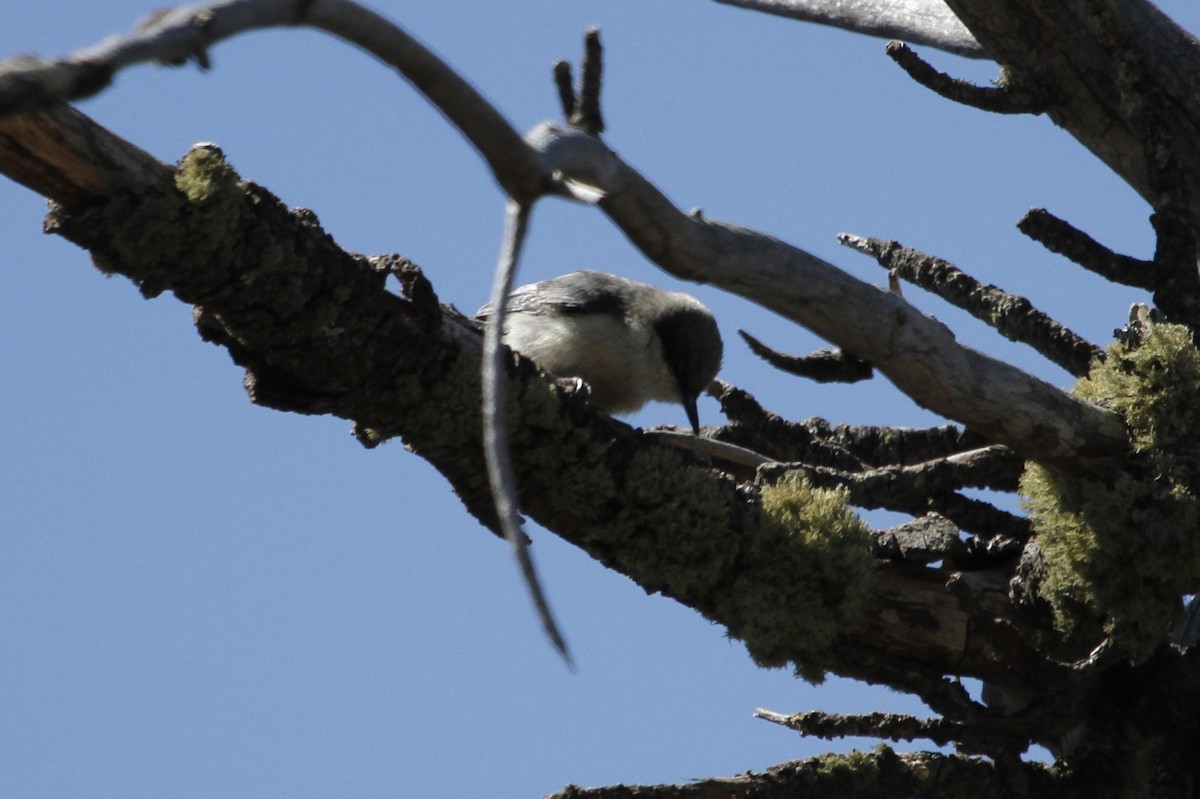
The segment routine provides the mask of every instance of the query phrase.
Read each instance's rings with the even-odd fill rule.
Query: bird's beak
[[[700,436],[700,429],[698,417],[697,401],[698,397],[689,395],[682,398],[682,403],[684,407],[689,421],[696,436]]]

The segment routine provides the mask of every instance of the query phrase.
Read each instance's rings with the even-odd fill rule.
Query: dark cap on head
[[[723,343],[715,320],[710,312],[697,302],[695,306],[672,306],[655,319],[654,329],[662,343],[664,359],[679,386],[680,400],[695,433],[699,435],[698,398],[716,376],[720,368],[723,355]]]

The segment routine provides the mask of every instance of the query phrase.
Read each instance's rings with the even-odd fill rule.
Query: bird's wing
[[[623,279],[597,272],[576,272],[570,274],[519,287],[513,290],[507,301],[507,308],[510,313],[573,315],[587,313],[602,313],[620,317],[627,312],[630,301],[630,290]],[[486,318],[491,312],[490,303],[477,313],[478,318]]]

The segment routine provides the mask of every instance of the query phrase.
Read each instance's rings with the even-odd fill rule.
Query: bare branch
[[[582,77],[578,97],[577,113],[571,116],[571,123],[593,135],[599,135],[605,128],[601,111],[600,99],[602,86],[603,52],[598,28],[588,28],[585,34],[585,55],[581,67]]]
[[[1055,468],[1102,474],[1113,468],[1127,446],[1124,426],[1115,414],[1080,401],[1029,374],[959,344],[948,327],[916,310],[901,298],[860,281],[811,254],[766,235],[745,228],[681,212],[663,194],[594,137],[545,123],[529,139],[566,178],[599,188],[605,194],[598,204],[646,256],[677,277],[706,282],[747,298],[805,326],[826,339],[868,361],[917,402],[1031,458]]]
[[[1040,243],[1052,252],[1063,256],[1110,281],[1148,290],[1153,288],[1155,271],[1153,263],[1113,252],[1067,222],[1040,208],[1034,208],[1027,212],[1017,223],[1018,229],[1032,239]]]
[[[891,274],[895,274],[933,293],[990,325],[1007,338],[1032,347],[1045,357],[1077,377],[1088,374],[1092,361],[1103,356],[1103,351],[1032,306],[1026,298],[1006,293],[992,285],[983,285],[947,261],[903,246],[894,241],[858,237],[850,234],[839,234],[838,242],[873,256]]]
[[[991,57],[941,0],[857,0],[847,3],[834,3],[817,0],[716,0],[721,3],[794,19],[822,24],[886,39],[898,39],[929,46],[966,57],[984,59]]]
[[[570,785],[544,799],[750,799],[766,799],[770,797],[823,797],[870,796],[879,799],[908,799],[912,797],[940,797],[971,796],[983,799],[1015,795],[1010,789],[1010,781],[1019,780],[1028,790],[1027,796],[1054,796],[1060,799],[1075,799],[1095,794],[1064,782],[1049,766],[1038,763],[998,763],[988,759],[928,752],[898,753],[883,745],[874,751],[833,754],[781,764],[761,773],[752,772],[730,777],[695,780],[675,785],[620,785],[592,788]]]
[[[569,123],[577,106],[577,99],[573,83],[571,63],[563,59],[555,63],[553,71],[554,80],[562,111],[564,121]]]
[[[793,714],[784,714],[760,708],[754,713],[755,717],[789,728],[807,736],[814,736],[829,740],[847,737],[867,737],[895,741],[909,741],[919,738],[928,739],[939,745],[945,745],[959,740],[962,725],[939,718],[923,719],[904,714],[880,713],[871,713],[863,715],[833,714],[820,711],[811,711]]]
[[[485,325],[482,373],[484,455],[490,486],[501,528],[512,549],[544,630],[569,667],[573,668],[573,662],[565,641],[555,621],[529,552],[519,513],[516,478],[513,469],[506,409],[507,372],[504,365],[508,352],[501,342],[509,295],[527,232],[531,207],[511,200],[507,205],[505,231],[490,298],[492,311]]]
[[[132,59],[184,57],[204,49],[209,42],[256,25],[296,23],[298,18],[344,37],[398,68],[437,105],[479,149],[510,196],[521,202],[553,188],[551,175],[559,171],[566,181],[596,188],[599,205],[646,255],[679,278],[707,281],[773,309],[873,364],[917,402],[1051,467],[1102,473],[1111,468],[1127,447],[1123,427],[1113,414],[1085,404],[1015,368],[959,345],[946,327],[918,313],[902,299],[864,284],[814,256],[764,235],[743,228],[684,215],[656,189],[595,138],[577,130],[542,125],[529,137],[541,160],[481,96],[437,57],[389,22],[345,0],[294,1],[236,0],[207,8],[203,36],[196,31],[195,12],[166,14],[147,30],[88,51],[86,59],[120,65]]]
[[[950,425],[923,429],[844,425],[832,425],[824,419],[815,418],[797,422],[789,421],[765,409],[748,392],[717,379],[709,389],[709,394],[719,401],[723,412],[734,424],[716,432],[720,437],[772,456],[774,460],[825,466],[852,472],[863,471],[872,466],[911,465],[987,450],[991,442],[975,433]]]
[[[917,82],[946,99],[985,111],[1006,114],[1040,114],[1045,111],[1046,101],[1030,88],[1010,83],[1003,85],[988,87],[977,86],[961,79],[956,79],[935,69],[901,41],[891,41],[884,51]]]
[[[1023,84],[1039,86],[1056,100],[1046,112],[1055,123],[1064,128],[1154,206],[1157,202],[1146,154],[1145,128],[1134,121],[1123,107],[1120,71],[1123,58],[1094,22],[1093,0],[1063,0],[1051,4],[1036,0],[944,0],[983,46]],[[1200,189],[1200,99],[1196,92],[1195,76],[1200,73],[1200,50],[1194,37],[1146,0],[1121,0],[1115,6],[1130,49],[1135,51],[1152,83],[1162,95],[1160,120],[1155,124],[1174,142],[1173,158],[1177,159],[1176,179],[1195,197]],[[1200,205],[1189,209],[1189,225],[1194,229],[1200,228]]]
[[[397,70],[442,111],[482,155],[509,196],[526,200],[551,190],[552,182],[520,135],[488,101],[437,56],[389,20],[349,0],[226,0],[160,12],[129,35],[111,37],[95,46],[56,61],[31,63],[26,59],[0,65],[0,114],[32,109],[94,93],[122,68],[150,61],[177,65],[204,55],[213,44],[251,30],[282,26],[309,25],[333,34],[369,52]]]
[[[808,378],[820,383],[835,382],[851,383],[869,379],[873,376],[873,371],[869,363],[839,351],[820,350],[805,356],[792,356],[774,350],[743,330],[738,330],[739,334],[754,353],[776,368],[787,373]]]

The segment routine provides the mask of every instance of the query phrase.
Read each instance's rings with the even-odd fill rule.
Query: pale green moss
[[[1077,396],[1122,414],[1129,427],[1134,453],[1132,466],[1109,483],[1065,477],[1032,464],[1022,479],[1021,491],[1045,558],[1047,571],[1041,592],[1053,608],[1058,628],[1070,638],[1087,637],[1098,623],[1135,663],[1148,657],[1177,617],[1182,595],[1196,590],[1200,581],[1200,507],[1198,485],[1200,458],[1200,356],[1186,327],[1155,324],[1140,345],[1112,344],[1106,358],[1073,388]]]
[[[814,488],[801,474],[795,473],[761,489],[762,520],[750,557],[754,564],[744,572],[754,575],[753,582],[732,593],[750,598],[743,607],[730,609],[731,632],[746,640],[750,653],[761,666],[779,666],[791,660],[800,675],[813,682],[821,681],[834,638],[859,619],[875,567],[868,526],[848,507],[846,491]]]

